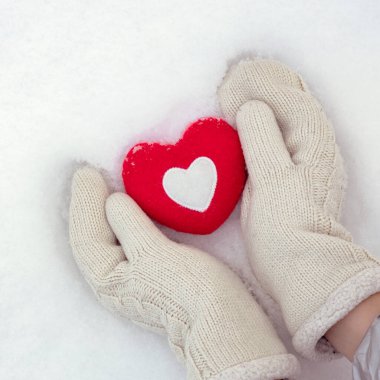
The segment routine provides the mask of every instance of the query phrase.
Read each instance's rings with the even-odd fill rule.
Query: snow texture
[[[320,99],[335,127],[349,175],[344,221],[353,232],[356,240],[378,254],[379,249],[380,189],[379,145],[380,95],[380,3],[375,0],[292,0],[221,0],[163,1],[145,0],[0,0],[0,210],[1,243],[0,284],[0,378],[6,380],[41,380],[50,379],[111,380],[185,379],[185,371],[176,361],[165,340],[109,313],[99,306],[74,263],[68,243],[67,215],[70,179],[75,168],[83,161],[105,168],[116,188],[121,188],[121,165],[123,157],[130,147],[142,140],[175,141],[188,123],[199,117],[220,115],[216,102],[216,89],[229,65],[242,57],[257,55],[279,59],[300,71],[312,90]],[[249,274],[241,238],[237,209],[228,221],[212,235],[200,237],[177,233],[164,229],[169,236],[202,248]],[[302,362],[303,372],[298,379],[350,379],[350,364],[343,359],[329,364]],[[274,320],[278,320],[277,309],[270,307]]]

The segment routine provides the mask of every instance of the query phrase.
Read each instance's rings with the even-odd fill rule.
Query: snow
[[[349,183],[344,219],[358,241],[376,253],[380,246],[378,223],[380,216],[379,120],[380,78],[380,5],[379,1],[329,0],[294,1],[272,0],[195,0],[189,1],[155,0],[0,0],[0,7],[0,210],[1,243],[0,286],[0,378],[6,380],[82,379],[103,380],[185,379],[185,370],[175,360],[163,337],[159,337],[113,315],[100,307],[80,275],[70,252],[67,230],[67,213],[70,179],[75,168],[83,161],[105,168],[117,189],[121,186],[121,162],[128,149],[141,140],[176,141],[187,123],[201,116],[218,115],[216,89],[228,66],[239,58],[254,55],[276,58],[299,70],[323,104],[335,126],[349,174]],[[236,211],[225,225],[211,236],[199,237],[165,231],[175,239],[196,245],[248,272]],[[302,362],[303,372],[299,379],[350,379],[350,365],[344,360],[327,364]]]

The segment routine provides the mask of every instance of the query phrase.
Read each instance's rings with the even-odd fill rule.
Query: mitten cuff
[[[209,378],[209,380],[267,380],[291,378],[296,375],[299,370],[299,365],[297,360],[292,354],[282,354],[263,358],[262,358],[248,362],[242,363],[230,368],[226,369],[222,372]]]
[[[293,337],[293,345],[300,354],[309,359],[314,360],[330,360],[341,356],[324,337],[324,334],[340,320],[342,319],[359,304],[372,295],[380,291],[380,268],[376,267],[361,271],[356,275],[345,282],[331,294],[325,303],[302,324]]]

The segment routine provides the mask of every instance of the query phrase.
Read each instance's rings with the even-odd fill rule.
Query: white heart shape
[[[214,163],[209,157],[199,157],[192,162],[188,169],[184,169],[175,167],[166,171],[163,177],[163,187],[167,195],[175,202],[182,206],[195,211],[202,212],[208,209],[215,192],[217,181],[217,171]]]

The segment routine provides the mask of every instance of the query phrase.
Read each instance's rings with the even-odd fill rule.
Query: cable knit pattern
[[[120,193],[110,195],[102,176],[94,169],[85,166],[76,173],[73,180],[70,213],[70,240],[75,258],[81,271],[102,304],[116,313],[154,331],[167,334],[170,346],[178,358],[186,364],[189,380],[214,379],[270,379],[291,377],[297,370],[297,360],[287,352],[266,316],[237,276],[226,266],[214,258],[199,250],[172,242],[161,233],[130,197]]]
[[[322,338],[325,332],[368,296],[380,291],[380,267],[378,261],[360,247],[352,243],[351,234],[339,223],[340,211],[344,193],[345,177],[342,159],[336,144],[333,130],[318,101],[313,97],[300,77],[285,66],[275,61],[257,59],[252,61],[243,61],[230,69],[219,90],[219,100],[225,116],[229,122],[237,126],[243,149],[249,174],[249,178],[243,196],[241,221],[253,270],[264,289],[280,306],[295,347],[304,356],[314,359],[330,358],[334,356],[333,348]]]

